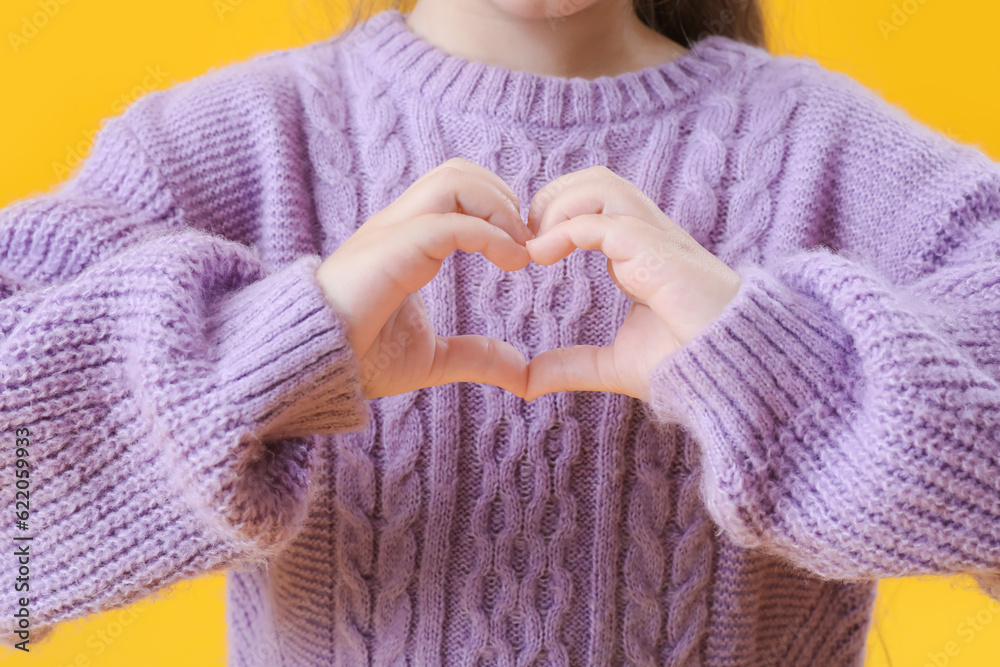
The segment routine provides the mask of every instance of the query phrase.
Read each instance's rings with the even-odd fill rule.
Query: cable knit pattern
[[[31,429],[31,611],[36,640],[58,622],[129,603],[182,579],[227,569],[229,664],[236,666],[323,665],[701,665],[717,667],[861,664],[877,577],[933,573],[969,573],[991,595],[1000,595],[1000,169],[977,150],[940,137],[844,76],[720,37],[708,37],[670,64],[593,81],[551,78],[463,60],[430,46],[389,10],[336,38],[229,66],[144,98],[104,125],[82,169],[58,189],[0,210],[0,433]],[[366,402],[344,329],[312,277],[318,263],[420,176],[454,155],[478,162],[509,182],[525,208],[539,188],[563,174],[602,163],[634,183],[698,240],[742,274],[740,294],[703,333],[654,369],[648,403],[606,392],[565,392],[525,402],[492,386],[457,383]],[[505,339],[529,357],[558,346],[610,343],[631,303],[609,278],[601,253],[580,251],[551,266],[505,274],[478,254],[454,253],[422,293],[432,325],[443,335],[478,333]],[[3,502],[13,503],[14,449],[5,445],[0,462]],[[13,633],[10,596],[0,601],[0,634]],[[288,438],[270,427],[280,422],[310,436]],[[14,579],[12,558],[3,560],[0,577]],[[0,527],[9,544],[16,527]]]

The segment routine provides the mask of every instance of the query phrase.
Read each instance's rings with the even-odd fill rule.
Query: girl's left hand
[[[738,274],[704,248],[660,210],[640,189],[601,165],[562,176],[542,188],[531,201],[527,225],[537,236],[526,243],[533,262],[547,266],[571,254],[574,249],[599,249],[607,258],[610,277],[633,302],[611,346],[577,346],[546,351],[529,360],[526,401],[551,392],[574,390],[608,391],[648,400],[651,373],[660,362],[694,338],[721,314],[737,293],[742,282]]]

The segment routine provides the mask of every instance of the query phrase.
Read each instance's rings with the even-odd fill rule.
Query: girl
[[[412,11],[378,13],[338,38],[257,58],[146,97],[106,124],[83,168],[57,192],[15,204],[0,213],[0,429],[7,439],[0,476],[12,504],[15,470],[30,482],[30,522],[3,522],[4,539],[32,537],[27,630],[6,595],[0,628],[16,642],[68,619],[127,604],[179,580],[226,568],[231,665],[489,664],[860,665],[878,577],[967,572],[994,597],[1000,592],[1000,167],[972,148],[948,142],[851,81],[804,59],[771,56],[763,49],[758,6],[747,1],[421,0]],[[18,577],[14,558],[4,558],[3,581]]]

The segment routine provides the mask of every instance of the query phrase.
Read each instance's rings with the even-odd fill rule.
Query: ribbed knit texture
[[[392,11],[375,16],[347,36],[235,64],[142,99],[104,126],[83,169],[56,191],[13,204],[0,213],[0,501],[13,507],[14,428],[31,429],[31,606],[36,632],[64,620],[130,603],[176,581],[227,568],[230,665],[860,665],[878,577],[939,573],[970,573],[994,596],[1000,591],[1000,169],[977,150],[942,138],[844,76],[720,37],[708,37],[671,64],[594,81],[550,78],[461,60],[424,42]],[[654,370],[649,403],[610,393],[565,392],[527,402],[492,386],[464,382],[366,402],[344,329],[312,276],[320,261],[421,175],[454,155],[473,160],[505,178],[525,205],[539,188],[562,174],[602,163],[637,185],[683,228],[743,275],[743,289],[717,321]],[[610,343],[629,306],[597,252],[578,251],[554,265],[505,274],[478,254],[454,253],[422,293],[433,325],[443,335],[480,333],[508,340],[528,357],[555,346]],[[294,414],[313,437],[264,439],[273,420],[315,390],[328,394],[321,414]],[[14,595],[0,595],[0,633],[11,632]],[[14,580],[14,558],[0,558],[0,580]],[[16,533],[10,515],[0,525],[4,544]]]

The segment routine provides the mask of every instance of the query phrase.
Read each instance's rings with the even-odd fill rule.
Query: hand
[[[577,346],[546,351],[531,359],[528,370],[528,388],[523,398],[530,400],[547,393],[571,390],[610,391],[648,401],[650,374],[659,363],[695,337],[722,313],[738,292],[741,282],[738,274],[704,248],[660,210],[655,203],[632,184],[601,166],[568,174],[551,182],[536,194],[530,205],[528,225],[537,236],[526,244],[533,262],[549,266],[578,249],[599,249],[606,257],[610,278],[633,302],[611,346]]]
[[[435,335],[418,290],[435,278],[445,258],[455,250],[479,252],[503,271],[517,271],[528,265],[529,257],[524,244],[532,235],[521,220],[516,195],[505,182],[489,170],[457,157],[421,176],[392,204],[369,219],[316,269],[316,276],[330,303],[348,325],[348,339],[360,363],[363,391],[368,398],[396,395],[425,387],[460,381],[492,384],[523,397],[527,384],[527,364],[522,354],[506,342],[480,335],[445,337]]]

